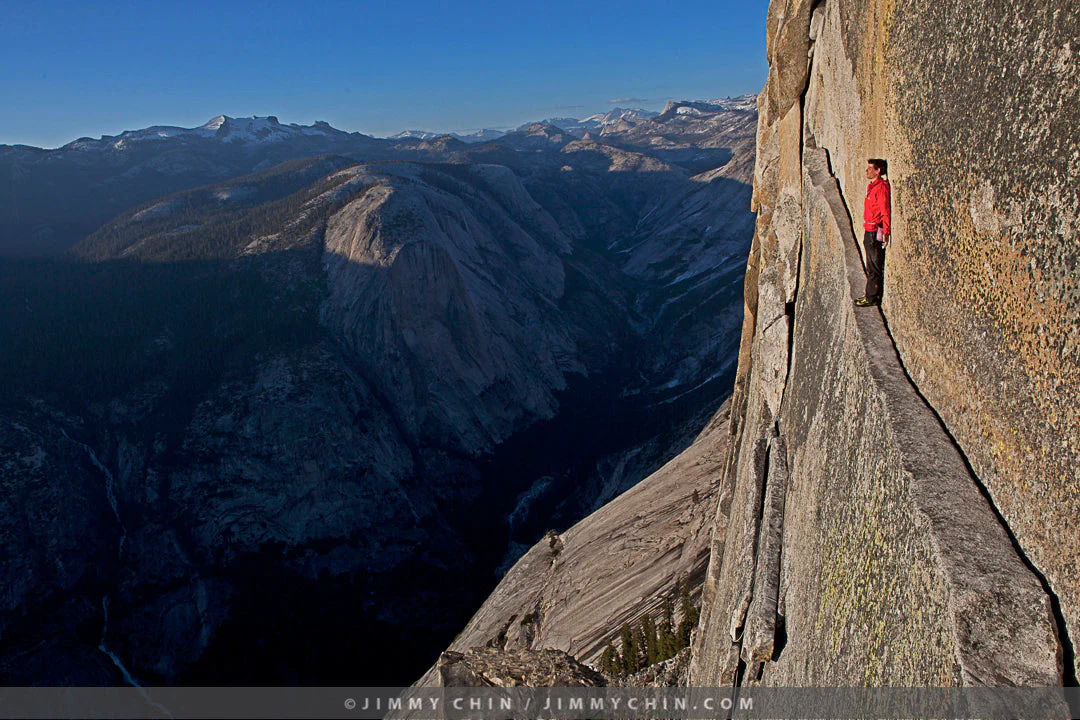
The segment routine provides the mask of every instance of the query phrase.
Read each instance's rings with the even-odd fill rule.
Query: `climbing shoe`
[[[863,307],[876,306],[880,304],[880,296],[872,296],[868,297],[860,297],[854,300],[855,306]]]

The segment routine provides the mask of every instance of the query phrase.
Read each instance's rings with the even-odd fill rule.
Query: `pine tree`
[[[663,602],[661,619],[658,632],[658,639],[660,660],[666,660],[674,656],[680,650],[676,646],[675,628],[673,602],[670,597],[665,597]]]
[[[624,623],[621,630],[622,654],[624,674],[628,675],[637,672],[640,666],[639,653],[640,646],[637,635],[631,627],[629,623]]]
[[[624,670],[622,659],[609,639],[601,659],[601,668],[604,673],[613,676],[621,676]]]
[[[646,613],[641,620],[641,633],[643,637],[643,644],[646,661],[646,666],[651,665],[658,661],[659,654],[659,647],[657,631],[655,624],[652,620],[650,615]]]
[[[680,609],[681,619],[676,633],[679,649],[689,646],[691,633],[697,626],[699,619],[699,610],[691,603],[689,583],[685,578],[680,578],[678,585],[678,590],[680,598]]]

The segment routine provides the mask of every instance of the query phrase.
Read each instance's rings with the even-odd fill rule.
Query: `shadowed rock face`
[[[0,635],[32,645],[38,638],[19,636],[44,620],[59,628],[65,640],[63,649],[52,659],[29,655],[22,658],[28,678],[38,674],[80,684],[109,683],[112,666],[107,657],[86,644],[96,640],[82,622],[84,617],[100,610],[84,594],[98,592],[116,581],[110,569],[122,531],[108,502],[104,478],[99,475],[81,447],[66,437],[57,424],[35,424],[33,416],[9,416],[0,421],[0,485],[4,486],[0,510],[0,533],[4,538],[2,557],[4,580],[0,603],[3,613]]]
[[[512,562],[548,528],[568,526],[662,465],[689,442],[727,390],[739,321],[738,291],[749,231],[747,153],[752,151],[753,113],[737,109],[727,123],[698,119],[712,150],[699,157],[675,132],[664,143],[667,160],[633,144],[568,140],[518,152],[510,142],[411,151],[387,163],[331,155],[306,159],[130,207],[75,248],[79,262],[27,261],[0,263],[5,383],[0,389],[3,479],[11,497],[2,528],[17,556],[0,579],[0,677],[10,683],[348,684],[361,674],[373,684],[400,685],[423,673],[496,582],[495,568]],[[346,664],[357,646],[384,649]],[[703,563],[701,537],[686,563]],[[437,152],[450,163],[410,162]]]
[[[773,0],[768,23],[770,74],[760,109],[754,193],[758,221],[746,279],[746,313],[732,413],[732,444],[721,487],[702,617],[691,670],[691,685],[1051,685],[1075,680],[1071,642],[1077,622],[1076,531],[1078,408],[1074,336],[1077,190],[1066,178],[1077,154],[1077,18],[1054,0],[1020,6],[874,2]],[[883,309],[852,307],[865,282],[860,251],[866,158],[887,157],[893,188],[893,238],[887,255]]]
[[[438,439],[439,444],[469,454],[488,449],[508,436],[525,418],[552,416],[556,406],[554,393],[565,388],[563,373],[583,370],[565,311],[558,306],[565,289],[565,273],[559,254],[569,252],[570,242],[547,212],[533,201],[513,173],[504,168],[476,168],[474,180],[500,188],[502,203],[464,182],[427,170],[429,181],[438,176],[455,194],[423,181],[424,169],[413,166],[393,166],[381,171],[360,168],[365,184],[376,185],[331,217],[326,229],[326,263],[330,293],[322,312],[323,321],[338,330],[363,363],[366,375],[382,392],[410,434]]]

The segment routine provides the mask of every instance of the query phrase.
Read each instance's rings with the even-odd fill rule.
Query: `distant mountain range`
[[[325,121],[316,121],[312,125],[282,124],[276,116],[235,118],[220,114],[196,128],[161,125],[123,132],[117,136],[105,135],[99,138],[82,137],[51,151],[24,145],[0,145],[0,158],[29,152],[90,151],[127,150],[145,143],[166,140],[193,141],[211,139],[230,144],[257,145],[307,138],[318,139],[376,138],[357,132],[346,132],[333,127]],[[670,101],[662,113],[638,108],[615,108],[607,112],[594,114],[582,119],[570,117],[554,117],[522,124],[514,130],[485,128],[469,133],[442,133],[416,129],[402,131],[386,139],[391,140],[414,140],[423,141],[448,136],[467,143],[487,142],[536,124],[555,126],[579,138],[588,132],[623,123],[631,125],[656,118],[666,119],[674,114],[704,117],[731,110],[755,110],[756,96],[749,94],[736,97],[702,101]]]
[[[497,573],[550,528],[564,528],[661,466],[692,439],[730,386],[740,338],[743,276],[754,223],[749,197],[757,124],[753,109],[719,110],[710,102],[676,104],[657,116],[619,109],[580,121],[535,122],[482,143],[449,136],[382,138],[265,118],[216,118],[198,128],[155,126],[57,148],[0,147],[0,548],[0,684],[197,684],[407,684],[431,664],[495,584]],[[349,663],[339,662],[343,648],[377,648]]]
[[[282,162],[324,154],[340,155],[367,161],[440,159],[471,146],[486,147],[491,142],[520,150],[554,149],[574,140],[603,138],[618,145],[643,141],[654,134],[671,139],[676,155],[664,158],[685,164],[698,140],[687,124],[690,120],[722,125],[730,118],[755,110],[753,95],[729,99],[670,103],[660,115],[647,110],[618,108],[582,119],[551,118],[510,131],[486,129],[469,134],[437,134],[419,130],[407,131],[390,138],[377,138],[357,132],[344,132],[322,121],[310,125],[282,124],[277,117],[232,118],[221,114],[195,129],[161,125],[96,138],[83,137],[55,149],[0,145],[0,256],[57,254],[64,251],[127,208],[179,191],[269,169]],[[490,148],[492,162],[500,162],[500,147]],[[695,162],[702,170],[714,160],[707,158]]]
[[[407,139],[428,140],[448,136],[469,143],[484,142],[502,137],[508,131],[496,129],[487,128],[466,134],[452,133],[440,133],[421,130],[407,130],[389,137],[390,140]]]
[[[185,128],[173,126],[154,126],[140,130],[126,131],[117,136],[103,136],[98,139],[84,137],[62,146],[59,151],[93,151],[126,150],[138,144],[168,140],[195,140],[212,139],[225,143],[254,144],[274,143],[306,137],[314,138],[359,136],[359,133],[348,133],[334,128],[324,121],[317,121],[313,125],[283,124],[275,116],[243,118],[233,118],[220,114],[197,128]],[[7,146],[0,146],[1,151]]]
[[[525,123],[512,130],[506,130],[487,128],[469,134],[449,133],[439,133],[422,130],[407,130],[392,136],[388,139],[411,139],[428,140],[447,135],[467,143],[484,142],[497,139],[510,133],[523,131],[532,126],[539,125],[553,126],[568,132],[578,138],[583,137],[587,132],[622,122],[633,124],[656,117],[659,113],[638,108],[632,109],[616,108],[606,113],[595,114],[581,120],[570,117],[547,118],[539,121]]]
[[[686,101],[670,102],[661,113],[640,108],[625,108],[617,107],[605,113],[597,113],[582,119],[570,117],[553,117],[520,125],[515,131],[520,131],[536,124],[555,126],[579,138],[590,132],[624,123],[629,126],[664,115],[669,116],[674,114],[704,117],[731,110],[747,110],[752,111],[756,109],[756,95],[747,94],[738,97],[699,101]],[[484,142],[496,139],[514,131],[486,128],[469,134],[449,133],[440,133],[423,130],[407,130],[391,136],[390,140],[403,139],[429,140],[446,135],[467,143]]]

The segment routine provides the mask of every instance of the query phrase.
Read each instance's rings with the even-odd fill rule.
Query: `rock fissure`
[[[950,587],[950,606],[957,659],[964,684],[1060,684],[1062,680],[1062,648],[1050,598],[989,499],[958,446],[908,374],[880,310],[867,308],[854,310],[855,324],[868,357],[870,374],[881,393],[902,464],[913,480],[913,499],[921,514],[929,521],[932,541]],[[828,150],[818,148],[812,133],[806,146],[817,159],[807,163],[815,188],[825,196],[845,249],[850,297],[856,294],[862,270],[850,213],[841,188],[827,161]],[[1028,648],[1022,656],[1009,658],[1018,638],[1004,636],[997,613],[1012,617]],[[997,606],[990,610],[985,598],[995,596]]]
[[[1075,670],[1075,651],[1061,607],[1060,599],[1042,570],[1038,567],[1019,541],[985,483],[977,475],[962,447],[950,431],[938,412],[921,391],[905,365],[901,354],[893,341],[900,365],[917,396],[924,402],[936,419],[942,432],[948,437],[970,475],[975,485],[1006,534],[1017,556],[1038,581],[1050,602],[1063,657],[1063,681],[1065,686],[1077,686],[1078,682]],[[888,317],[882,312],[883,323],[890,340],[894,340],[889,328]]]
[[[764,662],[772,659],[776,645],[778,616],[778,601],[780,582],[780,559],[782,547],[784,510],[787,482],[786,450],[782,436],[776,434],[769,442],[769,456],[763,507],[759,530],[758,549],[752,599],[747,615],[741,651],[743,658],[755,662]]]
[[[920,389],[918,384],[906,366],[889,325],[888,317],[883,308],[881,312],[884,329],[896,353],[898,363],[913,391],[926,406],[935,419],[941,431],[949,440],[969,474],[974,484],[1010,541],[1014,551],[1018,557],[1039,582],[1051,603],[1058,639],[1061,644],[1063,660],[1063,683],[1068,686],[1077,686],[1074,659],[1074,650],[1061,607],[1060,599],[1043,572],[1039,568],[1019,541],[986,484],[981,480],[970,462],[962,446],[949,429],[938,411]]]
[[[1065,685],[1076,686],[1077,680],[1074,668],[1074,650],[1058,597],[1046,577],[1022,546],[996,502],[990,490],[974,470],[963,448],[951,432],[938,411],[924,394],[904,362],[903,357],[893,335],[885,309],[879,308],[882,326],[895,354],[897,363],[911,388],[933,417],[940,431],[948,440],[966,469],[975,487],[983,498],[1009,540],[1016,555],[1039,582],[1050,603],[1063,658],[1063,680]],[[836,184],[846,217],[836,217],[838,225],[844,227],[846,223],[854,227],[851,211],[839,182],[833,172],[827,148],[821,148],[826,154],[826,168]],[[861,253],[857,253],[862,263],[863,272],[865,273],[865,259]]]
[[[771,436],[766,442],[764,463],[759,472],[758,448],[755,448],[754,482],[750,504],[758,503],[755,528],[746,536],[752,541],[754,555],[746,586],[731,621],[731,636],[738,659],[735,687],[741,686],[748,671],[754,685],[761,681],[766,665],[787,640],[785,627],[783,640],[779,637],[782,621],[779,615],[781,584],[781,558],[784,534],[784,508],[788,479],[787,451],[782,432],[783,407],[792,372],[795,349],[795,327],[804,241],[802,227],[786,230],[794,235],[794,266],[781,314],[769,321],[761,330],[762,337],[782,320],[786,331],[786,362],[776,404]],[[802,168],[804,139],[807,130],[804,115],[813,59],[814,20],[820,20],[818,9],[823,0],[818,0],[810,7],[811,27],[809,49],[807,53],[805,82],[790,111],[797,119],[797,167]],[[778,165],[777,174],[783,173],[784,164],[779,155],[763,162],[762,177],[773,171],[773,166]],[[759,313],[760,301],[754,304],[754,311]],[[742,434],[733,445],[737,448]],[[753,254],[749,264],[754,264]]]
[[[769,465],[770,439],[762,437],[755,443],[754,454],[753,478],[750,490],[749,506],[754,509],[747,517],[743,536],[745,541],[742,547],[738,564],[740,571],[740,589],[738,593],[738,600],[730,621],[730,637],[733,643],[741,645],[747,616],[753,597],[755,572],[757,567],[759,534],[762,520],[765,510],[765,488]]]

